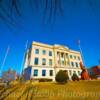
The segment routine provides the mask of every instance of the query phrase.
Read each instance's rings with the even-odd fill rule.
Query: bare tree
[[[22,9],[20,8],[24,5],[29,5],[29,7],[33,10],[35,8],[39,10],[40,10],[39,7],[40,6],[42,5],[44,9],[43,11],[43,15],[46,16],[43,18],[46,18],[47,13],[49,17],[48,19],[50,22],[51,18],[55,18],[55,16],[57,12],[58,11],[60,15],[64,15],[64,11],[63,2],[64,4],[63,0],[0,0],[0,19],[11,24],[14,24],[15,23],[12,17],[12,14],[15,14],[15,16],[19,16],[20,17],[24,14],[22,13],[24,9]],[[93,6],[93,0],[86,0],[89,5],[92,6]],[[73,0],[71,1],[75,4],[74,5],[78,3],[80,0]],[[69,0],[66,0],[66,4],[67,2]]]
[[[10,69],[9,70],[2,73],[2,81],[7,83],[8,86],[10,82],[14,80],[16,80],[16,72]]]

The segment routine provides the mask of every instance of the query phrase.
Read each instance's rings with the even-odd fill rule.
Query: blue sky
[[[23,14],[20,18],[16,16],[15,19],[17,24],[15,26],[9,25],[0,19],[0,65],[1,66],[3,61],[6,50],[8,45],[10,46],[10,50],[4,66],[3,69],[3,71],[8,69],[9,68],[15,69],[18,72],[20,72],[23,55],[24,54],[25,44],[27,40],[29,41],[28,46],[30,45],[32,41],[37,41],[49,44],[58,44],[65,45],[72,49],[77,50],[79,50],[76,42],[78,38],[79,39],[80,39],[84,57],[85,61],[85,65],[88,67],[99,64],[100,54],[100,5],[100,0],[95,0],[91,6],[87,1],[88,0],[77,0],[80,1],[75,4],[75,5],[71,2],[72,0],[69,2],[66,1],[68,0],[63,0],[64,17],[57,13],[55,20],[50,22],[46,19],[47,20],[43,20],[43,15],[39,9],[37,12],[36,8],[33,13],[30,8],[26,7],[24,7]],[[48,15],[47,13],[46,18],[48,18],[49,14]],[[94,0],[90,0],[92,1]]]

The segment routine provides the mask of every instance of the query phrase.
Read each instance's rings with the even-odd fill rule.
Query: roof
[[[62,45],[57,44],[51,45],[47,44],[34,41],[33,40],[32,45],[42,46],[45,47],[58,49],[67,50],[71,53],[75,53],[80,54],[80,52],[78,51],[73,50],[69,49],[69,47]]]

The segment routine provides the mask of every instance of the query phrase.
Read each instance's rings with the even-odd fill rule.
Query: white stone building
[[[80,74],[82,70],[81,70],[80,66],[80,62],[82,62],[82,60],[80,52],[72,50],[65,46],[59,45],[50,45],[37,42],[33,42],[31,46],[32,47],[28,49],[26,53],[24,66],[24,70],[27,77],[27,79],[32,78],[35,80],[42,79],[53,79],[51,80],[55,81],[55,77],[57,72],[60,70],[68,71],[66,72],[68,73],[70,80],[73,73],[76,73],[80,78]]]

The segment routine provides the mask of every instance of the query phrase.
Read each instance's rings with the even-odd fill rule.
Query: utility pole
[[[23,72],[24,60],[26,51],[28,46],[28,40],[27,40],[25,45],[24,54],[22,60],[21,67],[20,74],[20,76]]]
[[[1,73],[6,61],[10,48],[9,44],[6,50],[4,58],[1,66],[0,73],[1,75]]]

